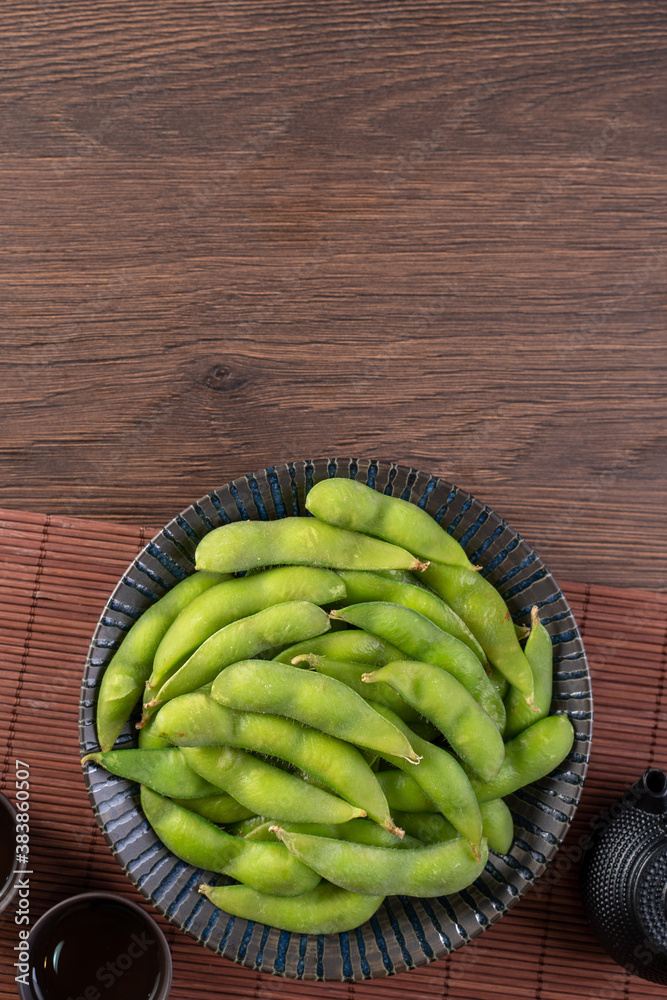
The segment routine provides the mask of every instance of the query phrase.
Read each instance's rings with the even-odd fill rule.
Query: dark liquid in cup
[[[31,946],[31,985],[37,1000],[152,1000],[161,986],[163,975],[159,942],[150,922],[132,909],[111,900],[84,900],[45,927]]]
[[[0,801],[0,896],[5,891],[14,871],[15,861],[16,831],[14,819],[7,808]]]

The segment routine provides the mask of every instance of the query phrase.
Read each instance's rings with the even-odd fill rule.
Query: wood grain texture
[[[0,8],[4,71],[0,112],[0,355],[4,427],[0,443],[0,506],[160,526],[185,505],[224,481],[282,460],[327,455],[387,457],[441,475],[489,503],[531,542],[558,578],[667,590],[666,270],[667,21],[658,0],[470,3],[196,1],[191,4],[30,0]]]

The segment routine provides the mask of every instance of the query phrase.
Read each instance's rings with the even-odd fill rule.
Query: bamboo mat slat
[[[489,931],[450,957],[397,976],[352,984],[297,982],[254,972],[212,954],[155,914],[123,874],[103,840],[89,804],[79,762],[77,721],[80,683],[90,638],[112,587],[153,532],[137,527],[0,510],[0,725],[4,734],[0,767],[0,786],[12,797],[16,758],[31,765],[31,922],[68,893],[105,888],[135,899],[149,910],[164,929],[174,957],[173,1000],[351,1000],[471,1000],[573,1000],[582,996],[640,1000],[664,996],[664,989],[628,976],[597,946],[583,914],[578,889],[579,850],[594,815],[617,798],[650,765],[667,769],[667,746],[664,737],[667,714],[667,594],[560,582],[581,628],[593,676],[595,715],[593,754],[582,801],[572,827],[552,866],[522,901]],[[17,996],[12,970],[16,931],[11,908],[0,919],[0,1000]]]

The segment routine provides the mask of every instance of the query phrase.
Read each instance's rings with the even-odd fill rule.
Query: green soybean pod
[[[172,746],[169,741],[160,736],[155,729],[154,724],[155,717],[153,715],[138,731],[138,747],[145,750],[156,749],[166,749]]]
[[[448,673],[463,685],[493,720],[501,731],[505,724],[505,707],[497,691],[491,683],[481,663],[468,647],[441,629],[423,615],[411,609],[388,602],[379,601],[362,603],[331,611],[330,615],[375,634],[401,649],[404,655],[400,659],[408,658],[434,664]]]
[[[505,739],[511,739],[536,721],[547,716],[551,707],[553,680],[553,648],[549,633],[539,620],[537,605],[531,608],[531,630],[525,645],[524,652],[532,670],[535,690],[534,701],[536,712],[531,711],[522,695],[515,688],[511,688],[505,700],[507,719],[504,735]]]
[[[461,835],[457,829],[440,813],[430,812],[402,812],[397,808],[396,815],[397,823],[399,815],[401,823],[405,824],[405,836],[413,838],[425,844],[438,844],[445,840],[453,840]]]
[[[509,611],[501,594],[477,570],[463,566],[455,566],[432,562],[424,574],[425,582],[449,604],[466,623],[480,643],[489,660],[525,698],[532,709],[534,692],[532,671],[518,640]]]
[[[424,564],[411,553],[402,548],[357,532],[350,531],[307,517],[288,517],[270,521],[238,521],[215,529],[204,537],[197,547],[195,556],[197,568],[223,572],[234,572],[273,565],[287,564],[320,566],[335,569],[423,569]]]
[[[248,576],[229,579],[209,589],[184,608],[172,623],[163,637],[155,653],[152,672],[147,684],[148,689],[158,689],[206,639],[230,623],[256,613],[269,606],[295,600],[321,605],[336,601],[345,597],[345,585],[335,571],[304,566],[283,566],[265,570]]]
[[[426,560],[436,560],[463,565],[470,565],[464,550],[424,509],[408,501],[386,495],[362,483],[342,478],[333,478],[317,483],[309,492],[306,499],[306,508],[316,517],[325,522],[380,538],[403,547]]]
[[[279,839],[297,858],[331,882],[351,891],[364,894],[405,895],[428,897],[447,895],[467,887],[481,874],[488,858],[487,842],[483,840],[479,859],[475,858],[466,840],[461,837],[447,841],[400,852],[390,848],[378,847],[290,832],[279,827],[275,831]]]
[[[219,787],[204,779],[190,767],[181,749],[172,746],[168,749],[145,750],[133,748],[89,754],[83,758],[82,763],[94,762],[112,773],[129,780],[138,782],[165,796],[187,799],[217,794],[221,791]]]
[[[217,794],[191,799],[184,799],[173,797],[174,802],[196,813],[214,823],[222,825],[227,825],[240,822],[248,819],[253,815],[251,811],[242,805],[226,792],[221,792]]]
[[[422,717],[387,685],[380,683],[370,685],[362,682],[361,677],[371,664],[358,662],[336,660],[310,653],[304,653],[294,657],[292,661],[296,666],[308,665],[319,673],[325,674],[345,684],[359,695],[372,702],[385,705],[406,723],[412,724]],[[399,658],[401,654],[397,650]]]
[[[237,661],[255,656],[262,651],[286,643],[291,643],[321,634],[329,629],[328,615],[317,605],[303,601],[290,601],[271,606],[222,628],[207,639],[165,683],[145,708],[150,709],[180,695],[188,693],[213,681],[222,669]]]
[[[491,781],[498,772],[504,757],[505,750],[502,737],[496,725],[465,687],[451,675],[437,666],[416,661],[401,660],[361,676],[364,682],[386,681],[411,705],[434,724],[446,738],[457,755],[484,780]]]
[[[384,896],[352,893],[335,885],[321,881],[315,888],[296,898],[280,897],[259,892],[243,885],[219,886],[200,885],[199,889],[213,904],[231,915],[299,934],[335,934],[352,930],[371,918],[383,901]]]
[[[246,659],[236,662],[219,673],[213,684],[211,695],[215,701],[233,710],[265,713],[291,718],[337,738],[379,753],[390,753],[415,763],[420,761],[403,732],[376,711],[372,705],[345,684],[332,677],[274,661]]]
[[[440,809],[415,780],[414,776],[395,769],[388,769],[376,772],[376,777],[383,791],[392,812],[410,813],[427,812],[437,813]]]
[[[295,776],[241,749],[226,747],[181,748],[181,752],[192,769],[206,780],[230,793],[235,799],[255,814],[268,815],[285,822],[319,822],[342,823],[366,814],[363,810],[328,792],[307,783]]]
[[[489,674],[488,672],[489,679],[495,688],[500,698],[504,700],[507,694],[510,689],[510,685],[508,681],[495,667],[491,667]]]
[[[264,826],[267,821],[265,816],[255,815],[239,821],[227,824],[227,832],[240,837],[250,836],[255,828]],[[272,839],[270,838],[264,838],[260,837],[250,839]]]
[[[216,573],[195,573],[178,583],[161,598],[148,608],[132,626],[105,670],[99,692],[96,721],[98,738],[102,751],[110,750],[127,722],[134,707],[141,696],[152,667],[153,658],[162,638],[171,624],[184,607],[207,589],[223,580],[226,576]]]
[[[541,719],[505,744],[505,757],[496,777],[490,782],[482,781],[469,771],[471,782],[480,803],[504,797],[524,786],[544,777],[562,762],[570,751],[574,741],[574,730],[570,720],[566,715],[561,714]]]
[[[502,799],[493,799],[481,804],[480,808],[482,816],[484,835],[487,838],[489,849],[500,854],[507,854],[511,847],[514,836],[514,822],[509,808]]]
[[[192,746],[233,746],[282,759],[301,769],[352,804],[365,811],[369,817],[394,833],[397,829],[390,816],[388,804],[376,776],[358,750],[350,744],[290,719],[256,713],[234,711],[220,705],[208,695],[196,692],[172,700],[160,709],[156,722],[157,730],[175,745]]]
[[[390,710],[378,704],[378,711],[402,730],[421,759],[418,767],[412,769],[411,777],[435,803],[445,817],[470,844],[474,855],[478,854],[483,834],[481,811],[473,789],[466,773],[459,762],[444,749],[420,738],[414,733]],[[400,758],[385,756],[387,760],[403,771],[409,766]]]
[[[386,830],[370,820],[359,818],[338,824],[316,823],[282,823],[283,828],[290,831],[310,834],[378,846],[389,847],[397,849],[411,849],[420,845],[417,839],[410,836],[400,837]],[[276,834],[272,830],[276,823],[276,819],[264,819],[262,823],[254,824],[245,835],[248,839],[265,840],[277,840]]]
[[[230,835],[198,814],[152,791],[145,786],[141,786],[141,806],[148,821],[159,838],[170,851],[188,864],[210,871],[228,875],[260,891],[286,896],[299,895],[312,889],[321,880],[312,869],[302,863],[294,865],[295,857],[279,850],[280,844],[252,842]]]
[[[357,628],[340,631],[330,631],[316,637],[293,644],[272,657],[279,662],[291,663],[296,656],[307,653],[328,657],[337,660],[359,662],[379,666],[401,658],[401,650],[369,632]]]
[[[422,614],[441,629],[465,644],[477,657],[484,667],[487,663],[487,658],[481,646],[464,622],[438,595],[422,586],[389,578],[381,574],[359,571],[339,571],[339,575],[345,584],[347,604],[382,601],[404,606]]]

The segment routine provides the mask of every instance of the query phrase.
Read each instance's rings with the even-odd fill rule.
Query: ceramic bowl
[[[289,463],[246,476],[214,490],[176,516],[141,551],[111,594],[93,637],[83,679],[80,709],[80,741],[82,755],[99,749],[95,725],[96,702],[102,674],[123,636],[142,612],[194,569],[194,549],[208,531],[231,521],[305,515],[306,492],[319,480],[334,476],[352,478],[423,507],[461,543],[472,561],[503,595],[517,624],[528,624],[531,605],[536,604],[553,641],[555,669],[552,711],[570,715],[577,737],[567,760],[548,776],[508,798],[515,820],[515,840],[507,856],[491,853],[484,872],[467,890],[442,898],[388,897],[372,920],[348,933],[320,936],[294,934],[227,915],[199,894],[196,887],[214,876],[191,866],[172,855],[151,830],[139,807],[138,786],[94,766],[87,767],[86,782],[93,809],[104,836],[130,881],[169,921],[210,950],[254,969],[292,978],[353,981],[401,972],[427,963],[461,947],[492,927],[526,893],[553,859],[571,823],[580,798],[590,752],[592,729],[592,702],[589,670],[578,627],[560,588],[536,553],[504,520],[470,494],[434,476],[387,461],[322,459]],[[116,743],[117,748],[137,745],[132,720]]]

